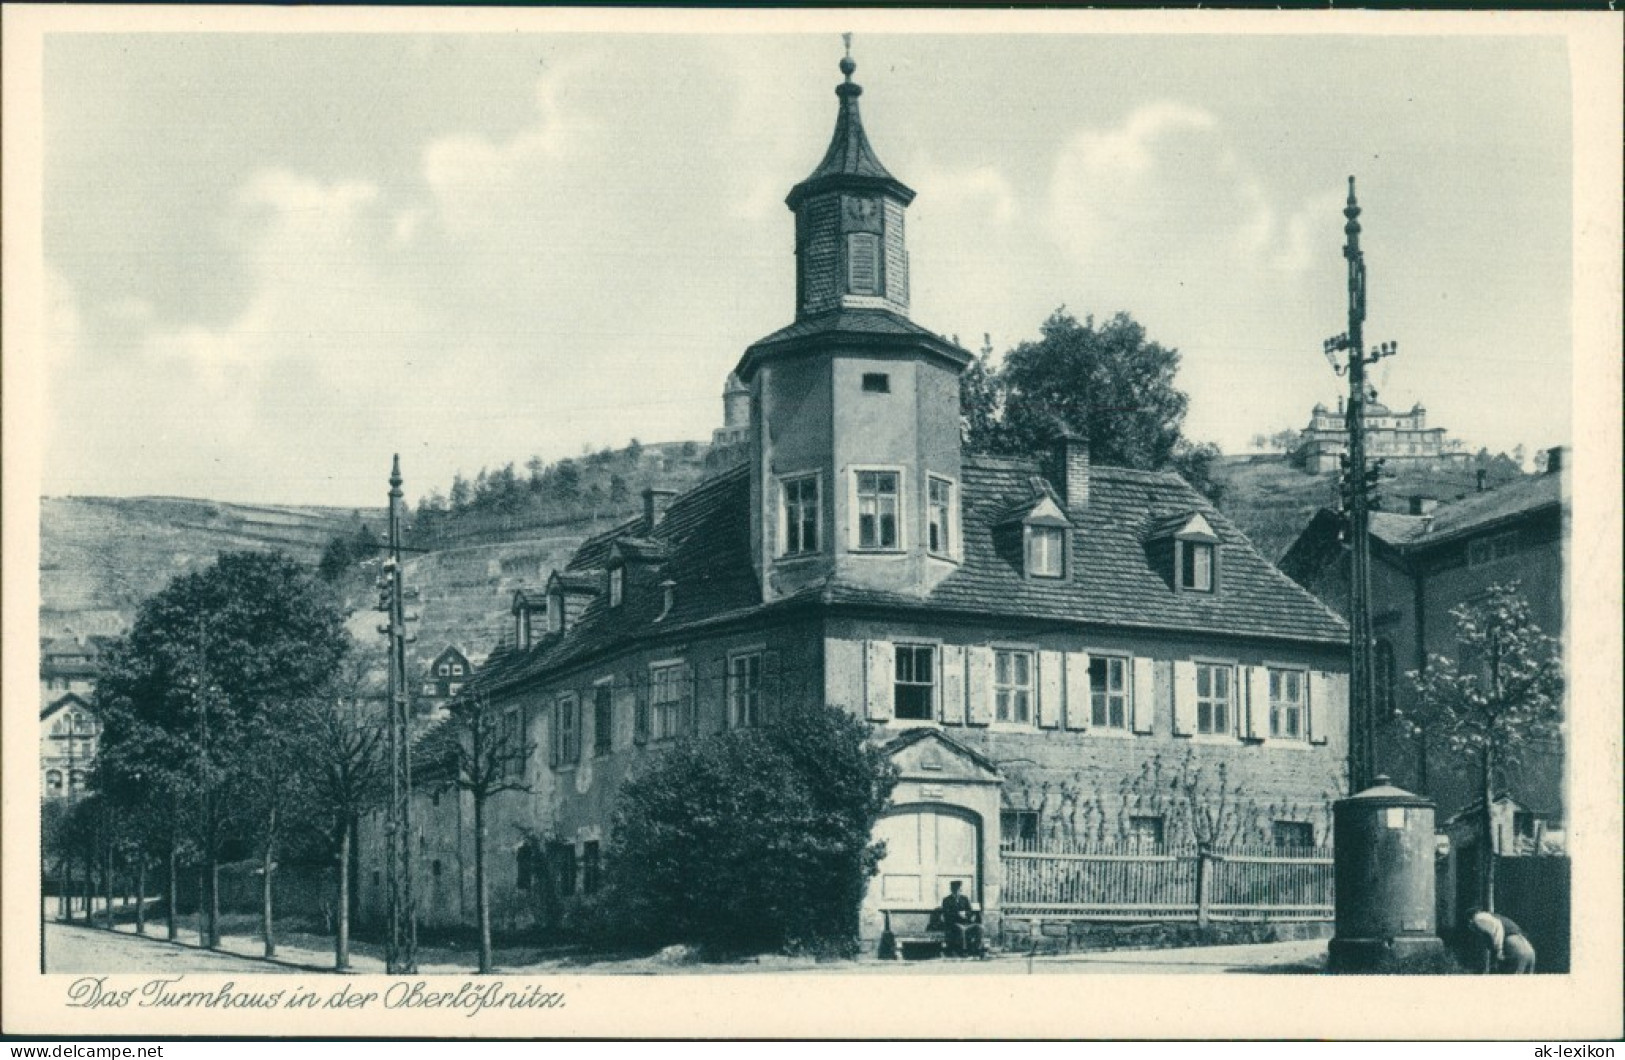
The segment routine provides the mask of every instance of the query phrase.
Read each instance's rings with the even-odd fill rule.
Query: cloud
[[[1018,215],[1017,197],[1011,182],[998,168],[990,164],[962,170],[924,170],[917,183],[929,189],[931,205],[942,207],[945,212],[974,215],[967,221],[983,225],[989,221],[1005,225],[1014,220]]]
[[[449,233],[460,234],[502,225],[516,196],[522,195],[538,169],[563,155],[574,137],[585,131],[579,123],[572,125],[564,120],[559,87],[579,75],[578,62],[553,69],[538,79],[535,91],[538,120],[501,142],[478,134],[451,135],[431,142],[423,152],[423,171],[440,219]]]
[[[1115,128],[1080,130],[1060,151],[1049,191],[1050,230],[1074,258],[1093,267],[1107,258],[1135,258],[1169,282],[1181,283],[1238,270],[1299,274],[1310,265],[1309,219],[1324,216],[1325,203],[1319,198],[1288,212],[1272,202],[1264,179],[1234,150],[1221,122],[1210,111],[1185,103],[1162,101],[1138,107]]]

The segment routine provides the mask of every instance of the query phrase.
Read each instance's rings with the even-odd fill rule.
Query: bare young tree
[[[1483,802],[1478,827],[1482,908],[1494,911],[1495,863],[1492,819],[1497,779],[1522,761],[1526,753],[1555,736],[1561,723],[1564,684],[1560,646],[1533,622],[1528,605],[1515,584],[1491,586],[1481,599],[1450,611],[1456,626],[1457,658],[1430,656],[1427,670],[1407,674],[1417,690],[1417,704],[1398,717],[1414,734],[1426,730],[1457,758],[1474,764]]]
[[[450,708],[448,753],[454,757],[453,784],[471,797],[474,821],[476,903],[479,926],[479,973],[489,973],[493,967],[487,859],[487,812],[489,800],[502,792],[522,792],[531,790],[526,782],[527,765],[535,747],[527,738],[523,708],[515,706],[499,711],[485,694],[477,693],[458,699]]]
[[[352,657],[330,696],[311,698],[303,703],[302,725],[313,735],[313,820],[330,844],[337,865],[334,968],[342,971],[350,966],[351,863],[356,842],[357,824],[362,815],[382,803],[386,789],[387,763],[384,751],[385,704],[367,696],[366,673]]]

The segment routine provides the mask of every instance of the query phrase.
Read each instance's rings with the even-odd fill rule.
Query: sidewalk
[[[1124,950],[1031,956],[1017,953],[996,955],[986,960],[947,960],[893,961],[866,956],[851,960],[819,962],[812,959],[769,955],[737,962],[673,964],[652,955],[584,960],[578,957],[542,957],[532,951],[497,950],[495,974],[518,975],[566,974],[573,975],[863,974],[904,975],[1110,974],[1320,974],[1324,968],[1326,939],[1307,939],[1288,942],[1154,950]],[[263,957],[263,942],[253,935],[227,934],[215,952],[260,963],[267,974],[309,972],[336,974],[385,974],[384,960],[353,948],[347,973],[334,973],[332,949],[294,942],[278,944],[276,958]],[[198,942],[197,931],[184,928],[178,941],[167,941],[163,921],[149,922],[146,936],[138,936],[130,923],[116,926],[112,933],[160,946],[211,953]],[[476,955],[470,951],[463,960],[419,962],[418,975],[475,975]]]

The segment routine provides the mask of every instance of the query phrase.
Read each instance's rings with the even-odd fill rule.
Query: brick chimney
[[[1545,473],[1550,474],[1559,473],[1564,470],[1566,446],[1554,446],[1547,450],[1546,458]]]
[[[672,498],[676,496],[677,490],[651,487],[643,490],[645,532],[652,532],[663,515]]]
[[[1060,495],[1067,510],[1072,513],[1081,510],[1088,501],[1090,470],[1090,448],[1086,437],[1063,425],[1054,443],[1050,458],[1049,479]]]

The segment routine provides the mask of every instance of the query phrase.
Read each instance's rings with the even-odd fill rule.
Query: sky
[[[793,319],[793,227],[783,196],[820,161],[834,124],[841,40],[835,31],[792,35],[476,34],[52,34],[44,50],[45,495],[177,495],[227,500],[371,507],[382,503],[391,453],[400,452],[409,500],[484,468],[626,444],[708,438],[721,419],[721,386],[746,346]],[[881,161],[919,194],[909,212],[912,319],[975,350],[987,334],[998,354],[1030,338],[1059,306],[1080,317],[1127,311],[1183,358],[1177,384],[1191,395],[1186,435],[1240,453],[1254,436],[1300,426],[1344,387],[1321,356],[1322,341],[1347,327],[1342,203],[1357,174],[1369,282],[1368,342],[1397,341],[1400,353],[1374,370],[1381,401],[1405,409],[1415,402],[1471,448],[1534,450],[1571,441],[1572,283],[1571,78],[1564,37],[869,34],[853,41],[864,123]]]

